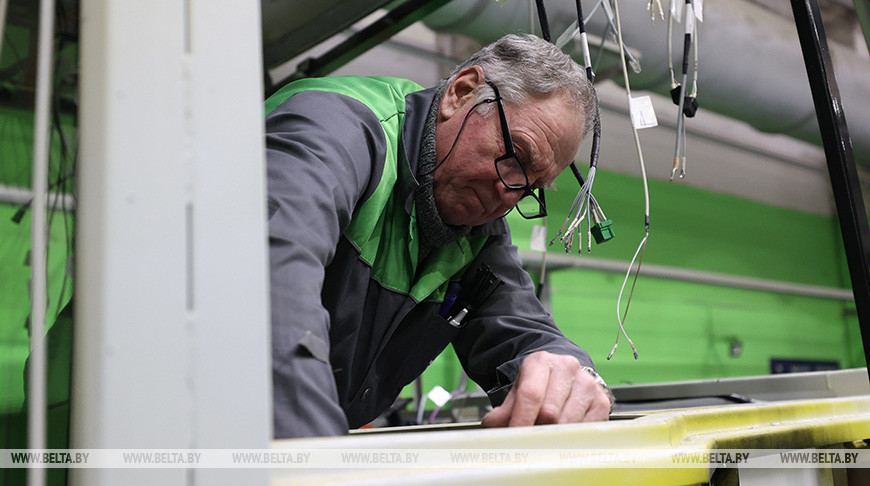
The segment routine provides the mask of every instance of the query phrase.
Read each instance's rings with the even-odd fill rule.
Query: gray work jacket
[[[414,300],[410,295],[387,288],[371,276],[371,266],[361,258],[359,249],[345,234],[356,210],[376,191],[386,164],[397,164],[398,179],[392,189],[410,214],[413,210],[413,196],[423,129],[436,90],[411,91],[405,95],[400,140],[385,140],[382,114],[377,115],[360,98],[328,91],[305,90],[278,104],[266,117],[272,326],[274,420],[276,438],[343,434],[376,418],[392,404],[404,386],[416,378],[450,342],[467,374],[488,393],[494,406],[500,404],[518,373],[521,361],[526,355],[541,350],[576,356],[583,366],[594,366],[587,353],[565,338],[533,293],[533,283],[521,264],[503,218],[472,229],[471,236],[488,238],[469,268],[485,263],[506,283],[460,328],[453,327],[439,315],[439,299]],[[398,157],[387,157],[391,144],[399,144]],[[330,78],[331,83],[354,83],[356,78]]]

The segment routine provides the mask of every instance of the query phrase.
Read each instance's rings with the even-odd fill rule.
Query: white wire
[[[697,97],[698,73],[699,57],[698,48],[699,44],[698,27],[699,23],[695,21],[693,35],[693,52],[694,56],[693,77],[693,87],[690,96],[693,97]]]
[[[592,217],[590,217],[591,201],[587,206],[586,210],[587,226],[587,253],[591,253],[592,239],[592,228],[593,224]]]
[[[624,328],[624,321],[620,314],[621,302],[625,287],[630,276],[632,268],[637,257],[647,240],[649,234],[648,231],[641,241],[628,267],[625,278],[622,285],[617,302],[617,318],[619,326],[615,343],[611,351],[607,357],[608,361],[612,357],[618,346],[620,331],[628,341],[634,353],[635,359],[637,359],[637,352],[633,342],[628,335]]]
[[[576,230],[578,234],[578,246],[582,248],[582,241],[579,235],[581,222],[588,219],[588,217],[593,198],[591,192],[595,177],[596,171],[596,167],[590,167],[586,180],[572,203],[565,220],[557,234],[550,243],[551,246],[557,238],[558,240],[564,242],[566,254],[572,250],[574,233]]]
[[[607,218],[601,207],[597,202],[597,200],[593,197],[595,196],[591,196],[592,201],[602,221],[606,221],[608,219]]]
[[[569,232],[578,226],[580,222],[586,217],[586,208],[588,208],[589,200],[596,173],[596,167],[590,167],[586,180],[580,191],[575,199],[575,203],[579,200],[579,204],[577,208],[576,214],[572,223],[569,227]],[[569,209],[569,215],[574,211],[574,205],[573,203],[570,211]]]
[[[672,34],[673,26],[673,0],[671,0],[668,11],[668,29],[667,42],[668,60],[669,70],[672,82],[672,89],[677,86],[676,78],[674,72],[672,51],[673,47],[673,32]]]
[[[554,244],[557,239],[565,243],[566,252],[569,252],[573,241],[573,233],[585,216],[585,209],[592,197],[591,192],[595,177],[596,167],[590,167],[587,177],[574,199],[569,209],[565,220],[554,238],[550,241],[550,245]]]
[[[647,176],[637,128],[632,123],[632,129],[641,172],[644,190],[645,214],[645,234],[639,245],[634,257],[628,268],[627,275],[630,274],[633,262],[648,240],[649,234],[650,207],[649,202],[649,193]],[[623,320],[619,314],[622,297],[628,277],[627,276],[620,291],[617,303],[617,316],[620,330],[629,342],[637,359],[637,353],[633,343],[626,333]],[[630,85],[624,52],[624,49],[620,50],[624,54],[620,56],[623,75],[627,98],[630,106],[631,98],[631,90]],[[618,0],[613,0],[613,8],[615,15],[618,41],[620,46],[624,47],[619,13]],[[612,356],[615,351],[618,344],[619,333],[617,333],[617,339],[611,352],[608,359]]]
[[[681,165],[679,177],[681,179],[685,178],[686,174],[687,146],[687,130],[685,121],[684,119],[682,126],[682,131],[681,135],[682,141],[682,148]]]
[[[645,211],[645,215],[648,220],[650,214],[649,195],[647,176],[637,129],[632,123],[632,129],[641,172],[644,189]],[[630,104],[631,96],[631,91],[624,54],[621,58],[622,68],[627,97]],[[617,27],[618,40],[620,45],[624,45],[622,39],[622,34],[620,20],[618,10],[618,0],[613,0]]]

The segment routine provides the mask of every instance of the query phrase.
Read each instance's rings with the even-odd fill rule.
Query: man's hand
[[[525,426],[540,424],[587,422],[607,420],[610,412],[610,401],[602,386],[596,382],[592,375],[582,368],[578,360],[572,356],[554,354],[544,351],[540,351],[526,357],[522,362],[517,379],[502,405],[495,408],[481,419],[484,427]]]

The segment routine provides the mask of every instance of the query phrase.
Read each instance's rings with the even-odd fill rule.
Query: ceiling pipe
[[[821,141],[801,50],[793,21],[743,0],[705,0],[703,11],[704,20],[699,27],[699,65],[698,98],[701,108],[743,121],[762,131],[783,134],[819,145]],[[483,43],[489,43],[508,33],[524,31],[529,27],[529,7],[525,0],[512,0],[498,6],[492,0],[455,0],[424,19],[426,25],[439,32],[462,34]],[[651,23],[646,0],[622,0],[620,11],[626,45],[641,52],[642,73],[630,73],[633,89],[651,91],[670,98],[671,83],[667,53],[667,20],[658,19]],[[856,160],[870,166],[870,110],[866,106],[870,96],[870,62],[845,46],[829,43]],[[558,36],[577,18],[574,3],[565,0],[546,2],[553,36]],[[586,24],[587,32],[601,35],[607,26],[605,14],[599,9]],[[674,42],[673,59],[681,59],[682,42]],[[589,1],[588,13],[595,4]],[[659,112],[659,117],[669,116]]]

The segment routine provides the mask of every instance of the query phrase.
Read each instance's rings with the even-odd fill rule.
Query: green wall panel
[[[30,311],[29,284],[31,271],[27,261],[30,244],[30,219],[29,211],[18,225],[11,220],[18,207],[0,203],[0,282],[0,413],[19,410],[23,401],[23,377],[25,360],[29,352],[27,321]],[[53,322],[55,317],[68,303],[72,293],[71,256],[67,252],[67,236],[72,230],[72,222],[59,215],[51,219],[47,268],[49,285],[47,293],[48,310],[47,319],[49,327]]]
[[[616,314],[616,299],[623,276],[585,270],[558,271],[551,275],[553,315],[564,332],[591,354],[599,370],[611,384],[620,384],[768,374],[771,358],[836,361],[844,368],[864,365],[850,353],[848,324],[843,318],[844,303],[835,301],[661,279],[641,276],[624,326],[637,347],[640,359],[635,360],[627,341],[621,335],[618,349],[611,360],[605,359],[614,343],[618,329]],[[731,355],[731,342],[736,339],[742,344],[742,351],[736,357]]]
[[[607,360],[618,330],[616,302],[625,275],[582,269],[552,271],[548,278],[553,316],[566,334],[589,352],[601,372],[611,385],[769,374],[771,358],[837,362],[841,368],[866,366],[853,303],[656,278],[640,273],[625,326],[640,355],[636,361],[623,335],[613,359]],[[790,210],[668,182],[650,180],[651,232],[643,263],[729,275],[837,288],[850,288],[839,229],[835,217]],[[624,261],[627,265],[643,236],[643,191],[640,178],[600,170],[596,176],[595,195],[613,225],[617,237],[581,257]],[[548,240],[555,236],[577,191],[577,183],[568,171],[557,179],[557,191],[548,191]],[[460,368],[451,352],[444,352],[423,375],[425,392],[438,383],[450,390],[455,385]],[[512,213],[509,218],[515,245],[528,250],[532,226],[540,221],[527,221]],[[548,252],[564,254],[563,246],[557,241]],[[734,339],[743,345],[739,354],[731,356]],[[622,303],[624,308],[631,283],[630,279]]]
[[[651,233],[643,261],[653,264],[765,279],[835,287],[848,287],[839,230],[834,219],[826,216],[785,209],[686,186],[682,184],[650,180],[651,215]],[[600,170],[596,177],[594,193],[609,219],[613,220],[616,238],[601,245],[593,245],[591,257],[629,261],[644,234],[643,195],[640,178]],[[577,184],[568,170],[557,179],[557,191],[547,191],[549,239],[555,236],[577,191]],[[515,243],[521,248],[527,248],[533,223],[511,214],[509,218]],[[557,242],[548,250],[564,253],[561,243]]]
[[[31,235],[30,221],[31,213],[27,210],[17,224],[13,219],[22,207],[21,205],[0,203],[0,413],[19,410],[23,401],[23,376],[25,360],[29,352],[27,321],[30,311],[29,285],[30,277],[29,255]],[[49,199],[49,227],[47,272],[48,276],[47,309],[48,325],[52,324],[54,318],[68,302],[72,293],[72,263],[70,243],[73,237],[74,226],[73,215],[56,209],[57,200]],[[26,110],[0,108],[0,185],[29,189],[31,182],[33,113]],[[61,141],[53,129],[49,169],[50,192],[72,188],[72,178],[60,176],[71,172],[72,161],[67,159],[63,167],[61,163]],[[74,152],[74,118],[64,115],[61,119],[66,134],[69,153]]]

